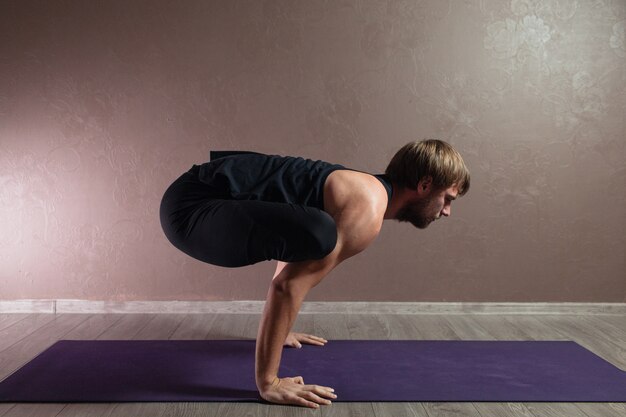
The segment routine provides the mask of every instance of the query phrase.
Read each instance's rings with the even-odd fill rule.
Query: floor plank
[[[110,414],[115,408],[117,404],[113,403],[71,403],[69,404],[65,404],[63,410],[55,417],[99,417]]]
[[[373,402],[372,405],[374,411],[374,415],[378,417],[387,417],[408,416],[412,417],[425,416],[428,414],[421,403],[397,402]]]
[[[554,341],[563,340],[567,340],[567,337],[557,331],[552,327],[540,321],[533,315],[513,315],[511,316],[503,316],[503,317],[509,325],[517,328],[519,332],[523,334],[526,340],[549,340]]]
[[[550,327],[570,340],[574,341],[599,356],[618,367],[622,369],[626,369],[626,348],[620,345],[619,342],[612,339],[601,331],[590,326],[581,321],[579,316],[544,316],[535,318]]]
[[[62,411],[66,404],[49,403],[45,404],[17,403],[1,417],[55,417]]]
[[[481,417],[508,417],[512,416],[519,417],[533,417],[533,414],[526,405],[519,403],[474,403],[474,405],[478,411]]]
[[[560,417],[564,416],[571,417],[587,417],[587,415],[577,404],[569,403],[526,403],[525,406],[532,414],[531,415],[538,417]]]
[[[107,329],[96,338],[99,340],[132,340],[154,317],[150,314],[121,314],[121,319],[115,322],[115,324]]]
[[[94,340],[98,338],[109,329],[121,321],[125,316],[121,314],[95,314],[90,316],[82,323],[63,336],[63,340]]]
[[[235,339],[246,340],[256,339],[256,330],[252,330],[248,323],[251,320],[257,321],[257,314],[220,314],[216,320],[212,321],[209,331],[206,336],[206,339],[217,340],[231,340]]]
[[[618,336],[622,346],[626,343],[626,316],[604,315],[606,316],[589,316],[589,318],[601,318],[603,322],[604,322],[612,326],[613,328],[618,330]]]
[[[588,416],[597,417],[622,417],[626,416],[626,403],[581,403],[577,404],[579,408],[585,412]]]
[[[459,340],[459,337],[452,327],[450,323],[444,315],[436,315],[425,314],[421,315],[408,315],[404,316],[410,325],[410,328],[415,340]]]
[[[31,314],[25,313],[19,314],[15,314],[3,313],[5,314],[0,314],[0,331],[4,330],[5,328],[9,327],[22,320],[28,317]]]
[[[528,335],[519,329],[517,326],[511,325],[511,322],[502,316],[496,315],[482,315],[484,316],[475,317],[475,322],[479,324],[482,330],[492,338],[495,340],[520,341],[529,339]]]
[[[5,350],[36,332],[43,327],[55,320],[55,316],[48,314],[31,314],[14,321],[9,326],[9,320],[6,321],[7,325],[0,332],[0,357],[2,352]],[[5,369],[0,359],[0,370]],[[0,372],[0,380],[3,376],[1,370]]]
[[[185,317],[183,314],[158,314],[143,327],[134,337],[135,340],[169,340],[181,324]]]
[[[459,340],[495,340],[495,338],[488,333],[480,324],[480,319],[482,316],[449,315],[444,317],[449,326],[456,335]]]
[[[435,403],[422,403],[429,417],[470,417],[480,416],[474,404],[470,403],[441,402],[440,402]]]
[[[218,314],[187,314],[182,320],[180,324],[170,336],[170,340],[206,340],[213,326],[213,324],[218,318]]]
[[[23,320],[17,323],[26,322],[20,327],[25,331],[25,336],[21,338],[15,338],[18,340],[0,352],[0,381],[9,375],[60,339],[90,317],[88,315],[80,314],[82,315],[50,315],[47,317],[38,317],[46,315],[34,315],[27,320]]]

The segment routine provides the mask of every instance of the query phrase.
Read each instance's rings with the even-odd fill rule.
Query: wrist
[[[257,380],[257,386],[259,390],[263,390],[271,388],[276,386],[280,383],[280,379],[276,376],[271,377],[259,378]]]

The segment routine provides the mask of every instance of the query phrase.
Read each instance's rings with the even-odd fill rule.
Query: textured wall
[[[474,301],[626,301],[626,124],[626,2],[622,0],[361,1],[357,0],[179,1],[10,1],[0,0],[0,298],[70,298],[116,300],[201,300],[264,299],[274,268],[273,261],[237,269],[214,267],[185,256],[168,243],[159,227],[158,210],[161,195],[170,183],[193,164],[204,162],[210,149],[243,149],[320,159],[375,173],[382,172],[394,152],[407,141],[434,136],[452,142],[464,155],[472,173],[472,190],[453,206],[451,217],[423,231],[387,220],[380,236],[364,253],[345,262],[309,294],[308,300]]]

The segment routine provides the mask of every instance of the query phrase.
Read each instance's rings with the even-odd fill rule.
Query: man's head
[[[466,194],[470,186],[470,177],[469,172],[460,154],[449,144],[439,140],[430,139],[411,142],[402,147],[393,157],[385,171],[392,182],[409,190],[405,204],[400,208],[395,216],[397,220],[411,222],[415,227],[424,228],[442,215],[447,217],[450,213],[450,204],[457,196]]]

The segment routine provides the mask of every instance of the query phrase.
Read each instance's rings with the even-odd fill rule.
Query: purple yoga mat
[[[402,340],[331,340],[324,347],[305,345],[301,349],[283,348],[280,377],[302,375],[306,384],[317,384],[333,387],[338,397],[335,401],[383,401],[562,402],[626,402],[626,373],[572,341],[424,341]],[[140,341],[59,341],[0,383],[0,402],[72,402],[263,401],[258,395],[254,379],[255,340]]]

